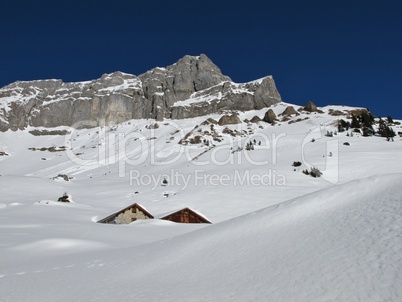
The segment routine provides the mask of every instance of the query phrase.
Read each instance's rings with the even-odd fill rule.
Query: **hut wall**
[[[149,217],[143,212],[138,209],[134,208],[130,209],[128,209],[122,213],[119,214],[115,219],[115,223],[118,224],[128,224],[138,219],[147,219],[151,218]]]
[[[174,213],[164,218],[166,220],[167,220],[180,223],[201,223],[205,222],[200,219],[200,218],[188,211],[179,211],[181,212]]]

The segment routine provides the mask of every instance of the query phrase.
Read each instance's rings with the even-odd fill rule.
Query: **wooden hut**
[[[180,223],[212,223],[208,219],[201,214],[196,211],[187,207],[185,208],[180,210],[172,213],[160,218],[160,219]]]
[[[99,223],[114,224],[128,224],[139,219],[153,219],[154,217],[153,215],[149,213],[146,209],[137,203],[135,203],[131,205],[97,222]]]

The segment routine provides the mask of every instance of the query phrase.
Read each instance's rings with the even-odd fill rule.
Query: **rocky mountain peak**
[[[198,56],[193,56],[187,55],[182,58],[175,63],[165,68],[175,73],[184,72],[206,72],[220,76],[223,76],[221,71],[219,67],[212,62],[204,53]],[[230,78],[226,76],[223,77],[227,80],[230,80]]]
[[[223,75],[220,69],[204,54],[197,56],[186,55],[175,63],[166,67],[156,67],[138,76],[118,71],[108,74],[103,74],[99,79],[82,82],[65,83],[60,80],[42,80],[26,82],[16,82],[0,89],[0,131],[22,129],[28,126],[35,126],[54,127],[63,125],[75,127],[84,121],[91,121],[88,126],[93,126],[101,123],[110,124],[120,123],[132,119],[149,118],[159,120],[166,118],[178,119],[195,117],[228,110],[252,110],[264,108],[281,101],[281,97],[276,88],[274,79],[270,76],[252,82],[240,84],[232,82],[230,77]]]

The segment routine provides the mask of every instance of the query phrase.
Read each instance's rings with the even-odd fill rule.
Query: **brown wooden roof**
[[[160,218],[160,219],[181,223],[212,223],[209,220],[195,211],[187,207],[185,208],[180,210],[169,214],[165,216]]]

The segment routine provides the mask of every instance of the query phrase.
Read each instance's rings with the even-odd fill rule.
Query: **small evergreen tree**
[[[311,176],[315,178],[322,176],[322,172],[317,168],[316,167],[312,167],[310,173]]]
[[[393,129],[385,124],[384,119],[383,121],[380,117],[379,124],[378,134],[382,137],[391,138],[392,138],[396,136],[396,135]]]
[[[372,128],[372,126],[374,123],[375,119],[373,115],[369,112],[367,111],[363,111],[361,115],[361,119],[363,126],[370,128]]]
[[[350,123],[342,119],[341,118],[338,122],[338,132],[342,132],[346,130],[346,131],[349,130],[350,126],[351,126]]]
[[[250,142],[246,144],[246,150],[249,151],[254,150],[254,147],[252,142],[250,140]]]
[[[367,111],[363,112],[361,117],[363,126],[362,127],[362,135],[367,137],[375,134],[375,132],[373,128],[374,121],[375,121],[374,117],[369,111],[365,112]]]
[[[342,126],[340,122],[338,122],[338,132],[340,133],[345,131],[345,130]]]
[[[311,167],[310,172],[306,169],[301,172],[305,174],[305,175],[309,175],[315,178],[319,178],[318,177],[322,176],[322,172],[317,168],[315,167]]]
[[[360,127],[360,123],[359,121],[355,115],[352,115],[351,129],[352,128],[360,128],[361,126]]]
[[[365,125],[362,129],[362,134],[364,137],[368,137],[374,135],[375,132],[372,127],[365,127]]]

